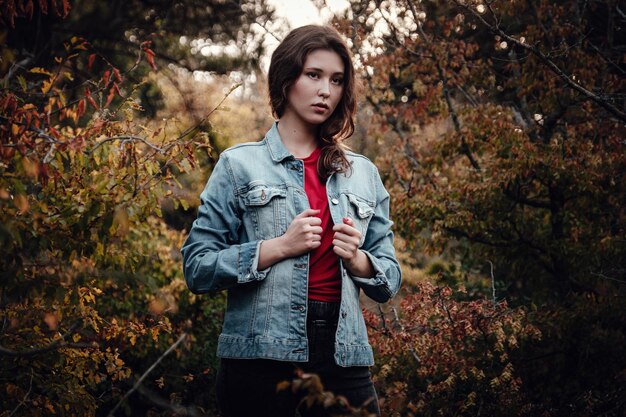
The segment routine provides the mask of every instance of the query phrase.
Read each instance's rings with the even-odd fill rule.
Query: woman
[[[222,152],[202,195],[198,216],[182,249],[185,277],[190,290],[196,293],[228,289],[228,303],[222,333],[219,338],[218,354],[222,359],[218,379],[218,401],[224,416],[294,416],[297,401],[288,390],[277,392],[277,384],[293,377],[295,368],[320,375],[324,388],[346,397],[353,406],[366,406],[371,412],[379,414],[378,404],[368,367],[373,365],[373,355],[359,303],[360,290],[377,302],[385,302],[397,292],[401,279],[400,268],[395,257],[389,212],[389,198],[375,166],[363,156],[347,151],[342,142],[354,132],[353,118],[356,110],[354,70],[349,51],[338,32],[329,27],[310,25],[293,30],[273,53],[268,77],[271,107],[277,119],[262,141],[238,145]]]

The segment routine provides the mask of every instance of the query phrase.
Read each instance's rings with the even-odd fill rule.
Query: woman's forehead
[[[333,74],[343,74],[345,69],[343,61],[337,52],[331,50],[321,49],[317,49],[307,54],[304,64],[304,69],[314,69]]]

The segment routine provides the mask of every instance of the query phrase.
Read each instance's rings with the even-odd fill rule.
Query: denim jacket
[[[310,206],[304,188],[304,162],[295,158],[284,148],[275,122],[262,141],[240,144],[222,152],[202,194],[198,216],[182,249],[185,279],[190,290],[195,293],[228,289],[227,309],[218,345],[218,356],[232,358],[262,358],[289,361],[308,361],[308,350],[306,326],[308,279],[308,254],[283,260],[262,271],[257,268],[261,242],[284,234],[295,216]],[[352,165],[352,172],[331,175],[327,182],[327,194],[333,223],[341,223],[343,217],[350,216],[362,234],[360,249],[370,258],[376,276],[364,278],[352,276],[341,264],[341,304],[335,347],[335,362],[341,366],[368,366],[373,364],[373,355],[359,303],[360,290],[377,302],[386,302],[398,291],[401,279],[400,267],[395,257],[389,212],[389,196],[382,183],[376,167],[365,157],[348,151],[348,158]]]

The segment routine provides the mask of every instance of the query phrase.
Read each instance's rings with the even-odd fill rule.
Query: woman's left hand
[[[354,227],[353,220],[347,217],[343,217],[343,224],[337,224],[333,226],[334,236],[332,244],[334,253],[340,257],[344,261],[344,265],[349,272],[354,276],[361,277],[373,277],[376,273],[372,264],[369,258],[363,251],[359,250],[359,245],[362,235],[360,231]]]
[[[344,260],[344,264],[350,269],[354,265],[358,258],[359,250],[359,245],[362,235],[360,231],[354,227],[353,220],[348,217],[343,217],[343,224],[337,224],[333,226],[334,235],[332,243],[334,253],[342,259]]]

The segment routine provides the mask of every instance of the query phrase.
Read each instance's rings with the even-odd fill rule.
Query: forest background
[[[356,132],[349,146],[376,161],[391,196],[397,244],[405,279],[400,296],[387,305],[364,305],[377,363],[372,370],[385,416],[622,416],[626,407],[626,46],[626,6],[618,0],[353,1],[331,21],[348,39],[358,68],[360,101]],[[265,0],[180,0],[164,3],[142,0],[100,2],[59,0],[0,0],[0,248],[0,416],[216,416],[214,392],[215,350],[225,303],[224,293],[195,296],[185,288],[179,250],[195,215],[199,195],[220,151],[237,142],[260,139],[272,121],[266,98],[264,69],[268,39],[279,40],[290,30]],[[340,401],[309,377],[284,388],[308,392],[307,401],[331,407]]]

